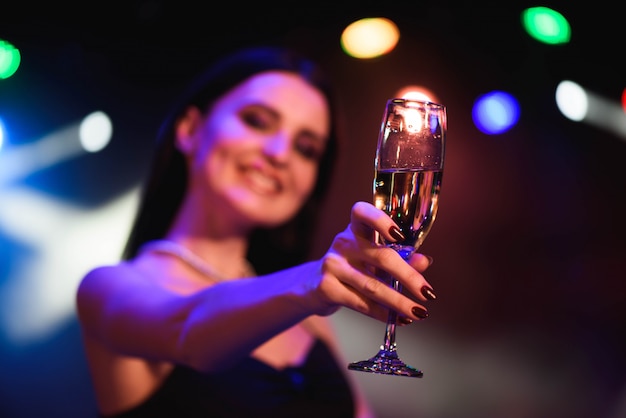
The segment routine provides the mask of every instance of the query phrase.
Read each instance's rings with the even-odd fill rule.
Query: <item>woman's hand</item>
[[[424,306],[415,302],[436,299],[432,289],[421,273],[429,266],[431,261],[427,256],[417,253],[410,258],[408,263],[394,250],[376,243],[376,237],[379,233],[386,241],[394,242],[401,237],[401,232],[390,217],[370,203],[358,202],[352,207],[350,224],[345,230],[337,235],[328,251],[322,259],[322,280],[319,289],[328,301],[332,312],[342,305],[382,321],[386,321],[389,309],[397,310],[400,323],[409,323],[413,320],[426,318],[428,314]],[[387,274],[396,278],[414,299],[410,298],[395,290],[383,279]]]

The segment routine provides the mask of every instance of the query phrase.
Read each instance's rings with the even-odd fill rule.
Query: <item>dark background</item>
[[[200,3],[185,1],[130,1],[120,4],[90,2],[78,5],[24,3],[4,7],[0,16],[0,38],[9,40],[22,51],[22,64],[16,76],[0,82],[0,117],[12,128],[11,144],[23,145],[98,108],[112,117],[115,134],[108,148],[99,153],[82,156],[32,174],[10,186],[28,188],[84,208],[96,208],[134,186],[145,173],[158,124],[178,91],[214,57],[237,46],[277,42],[296,46],[325,64],[336,80],[344,134],[337,176],[315,240],[316,255],[321,255],[337,232],[347,226],[350,206],[357,200],[370,200],[376,135],[383,103],[404,84],[421,84],[431,89],[448,108],[449,125],[445,175],[438,218],[422,251],[435,257],[427,276],[439,298],[429,303],[430,319],[398,331],[399,354],[426,373],[422,380],[354,373],[381,417],[626,417],[626,284],[626,201],[626,138],[601,127],[566,120],[555,107],[554,94],[558,82],[567,78],[619,106],[626,79],[622,59],[626,37],[618,8],[602,2],[548,2],[541,4],[559,10],[573,26],[571,44],[559,46],[540,45],[526,34],[520,25],[520,13],[533,2],[467,3],[463,5],[443,2],[313,3]],[[37,343],[17,344],[0,334],[0,417],[92,417],[93,401],[75,319],[71,316],[65,325]],[[338,40],[344,26],[361,17],[384,16],[394,20],[402,33],[398,46],[389,56],[362,61],[343,55]],[[476,97],[492,90],[505,90],[516,96],[521,106],[520,122],[504,135],[488,136],[474,128],[470,110]],[[384,325],[342,310],[334,317],[349,361],[372,356],[382,341]],[[3,233],[0,222],[0,286],[8,286],[31,248]]]

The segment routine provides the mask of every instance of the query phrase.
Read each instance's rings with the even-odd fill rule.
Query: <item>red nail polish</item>
[[[421,288],[421,292],[424,297],[429,300],[435,300],[436,298],[436,296],[433,291],[430,287],[425,285]]]
[[[412,323],[413,321],[412,319],[405,317],[401,316],[397,318],[399,319],[398,320],[399,324],[404,325],[408,325]]]
[[[427,310],[424,309],[424,308],[417,306],[416,306],[412,308],[412,312],[416,317],[420,319],[424,319],[428,317],[429,316]]]
[[[390,227],[389,230],[390,235],[397,241],[401,241],[405,240],[405,236],[404,235],[398,227],[394,225],[395,226]]]

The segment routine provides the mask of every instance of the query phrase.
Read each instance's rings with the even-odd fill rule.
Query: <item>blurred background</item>
[[[353,202],[372,199],[373,160],[383,103],[409,85],[448,106],[449,128],[445,169],[438,218],[422,250],[436,260],[426,274],[439,299],[428,303],[429,319],[398,330],[399,356],[425,373],[422,380],[354,372],[380,417],[469,418],[626,417],[626,106],[623,17],[614,2],[463,2],[372,2],[220,4],[185,1],[129,1],[117,3],[37,3],[3,4],[0,18],[0,417],[94,417],[95,407],[74,310],[74,294],[79,280],[92,266],[117,261],[133,215],[139,187],[147,169],[158,125],[181,88],[216,56],[238,46],[279,42],[296,47],[325,64],[335,79],[342,116],[343,139],[338,170],[315,242],[315,256],[320,256],[347,223]],[[348,361],[371,357],[382,342],[385,325],[343,309],[333,317]],[[355,21],[386,17],[399,36],[393,46],[366,57],[350,51],[344,30]],[[355,38],[375,43],[384,38],[363,30]]]

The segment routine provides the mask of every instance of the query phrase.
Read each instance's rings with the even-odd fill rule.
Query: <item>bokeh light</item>
[[[479,97],[475,102],[472,111],[472,115],[475,126],[482,132],[490,135],[503,133],[512,128],[518,121],[520,112],[520,108],[516,99],[508,93],[501,91],[493,91]]]
[[[388,53],[395,48],[399,40],[400,34],[398,27],[390,20],[386,18],[365,18],[356,21],[347,26],[341,35],[340,41],[342,48],[346,54],[356,58],[365,59],[377,57]]]
[[[21,55],[19,50],[13,45],[9,41],[0,40],[0,79],[5,79],[11,77],[17,70],[20,64],[21,60]]]
[[[562,14],[552,9],[545,7],[532,7],[522,11],[522,22],[523,26],[529,35],[540,42],[548,44],[564,44],[570,42],[571,33],[571,29],[568,21]]]
[[[439,100],[435,94],[431,90],[419,85],[410,85],[402,88],[396,92],[395,97],[411,99],[428,101],[430,102],[439,103]]]
[[[625,140],[626,138],[626,116],[622,105],[618,100],[611,99],[585,88],[579,84],[570,80],[563,80],[558,85],[556,89],[555,97],[558,108],[565,117],[576,122],[582,121],[589,125],[593,125],[605,131],[611,132]]]
[[[4,144],[6,134],[5,133],[4,123],[3,122],[1,118],[0,121],[0,150],[1,152]]]
[[[581,86],[572,81],[564,80],[559,83],[556,89],[555,97],[557,106],[561,113],[570,120],[576,121],[580,121],[584,119],[588,111],[589,104],[587,94]]]
[[[79,128],[79,137],[81,144],[86,151],[91,152],[96,152],[101,150],[109,143],[112,136],[112,123],[109,117],[102,111],[96,111],[86,116],[82,121]]]
[[[89,114],[78,122],[70,123],[47,133],[42,137],[16,147],[11,147],[0,154],[0,185],[21,179],[37,171],[48,168],[65,161],[76,158],[86,153],[98,152],[108,145],[112,136],[112,124],[110,118],[100,110]]]

